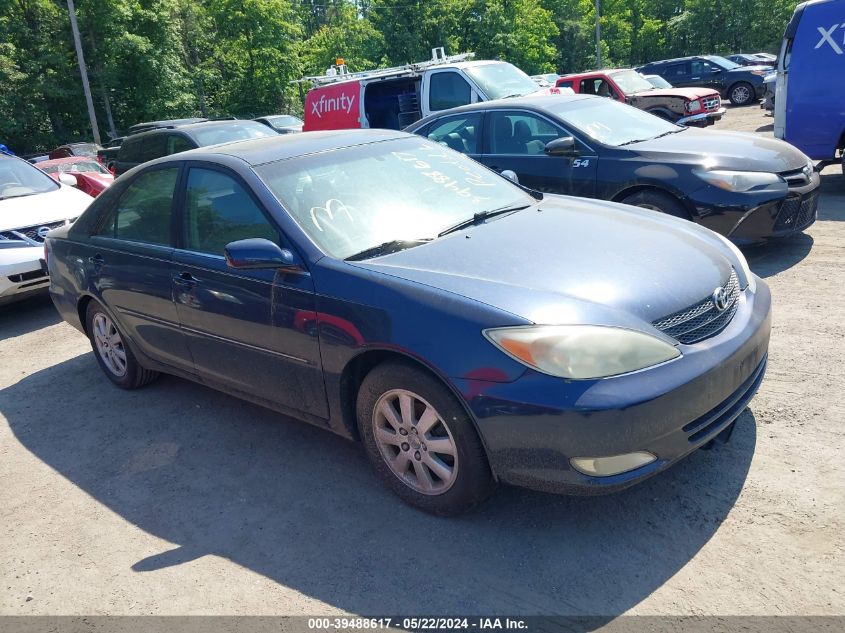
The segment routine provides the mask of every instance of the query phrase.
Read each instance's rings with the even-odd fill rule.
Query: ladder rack
[[[369,71],[349,72],[345,64],[335,65],[329,68],[325,75],[313,76],[307,76],[300,79],[291,81],[291,84],[310,83],[314,86],[321,86],[339,82],[357,79],[383,77],[406,72],[410,73],[419,72],[425,69],[442,65],[470,60],[474,58],[474,53],[470,52],[451,56],[447,56],[443,47],[432,48],[432,58],[426,61],[387,68],[373,70]]]

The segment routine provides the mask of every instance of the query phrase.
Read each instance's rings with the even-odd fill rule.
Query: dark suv
[[[765,91],[762,78],[772,70],[766,66],[741,66],[725,58],[718,56],[696,56],[653,62],[637,68],[640,73],[660,76],[676,87],[708,87],[719,91],[721,97],[729,99],[734,106],[748,105],[762,98]]]
[[[211,121],[182,125],[174,125],[133,134],[125,138],[121,145],[114,165],[116,177],[142,163],[161,157],[196,148],[242,140],[272,136],[278,134],[273,129],[254,121],[242,120],[226,120],[224,121]]]

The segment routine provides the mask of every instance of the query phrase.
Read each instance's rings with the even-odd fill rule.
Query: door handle
[[[172,278],[175,284],[185,288],[191,288],[195,286],[199,281],[191,273],[187,272],[183,272],[178,275],[174,275]]]
[[[95,255],[88,258],[88,262],[93,265],[97,267],[104,265],[104,258],[100,253]]]

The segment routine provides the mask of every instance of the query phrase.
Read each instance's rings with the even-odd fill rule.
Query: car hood
[[[740,66],[736,68],[731,69],[726,72],[736,74],[740,74],[749,72],[754,71],[760,71],[771,72],[772,67],[767,65],[755,65],[751,66]]]
[[[680,96],[691,100],[719,94],[714,89],[699,87],[690,87],[688,88],[674,88],[646,90],[634,93],[631,95],[639,98],[658,97],[675,97]]]
[[[90,196],[71,187],[62,185],[54,191],[0,200],[0,231],[51,223],[59,221],[78,217],[94,199]]]
[[[704,300],[729,279],[732,266],[738,266],[728,248],[711,232],[692,223],[647,210],[624,205],[548,195],[540,204],[505,216],[494,217],[484,223],[404,251],[361,262],[353,265],[472,298],[536,323],[595,323],[643,329],[648,323]]]
[[[682,132],[622,147],[636,151],[647,161],[676,161],[694,164],[706,164],[709,168],[748,171],[780,172],[801,169],[807,164],[808,158],[799,150],[784,141],[767,138],[751,133],[734,132],[688,128]]]

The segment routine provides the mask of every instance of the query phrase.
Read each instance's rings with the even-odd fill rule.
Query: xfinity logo
[[[822,35],[814,49],[819,49],[826,43],[834,50],[837,55],[843,55],[843,49],[833,38],[833,34],[836,29],[839,28],[845,29],[845,23],[841,24],[834,24],[828,30],[823,27],[817,27],[818,32]],[[845,46],[845,36],[841,45]]]
[[[326,98],[325,94],[321,95],[320,99],[312,102],[312,113],[321,119],[324,113],[345,111],[347,114],[351,113],[356,97],[356,95],[348,96],[345,93],[340,96],[335,98]]]

